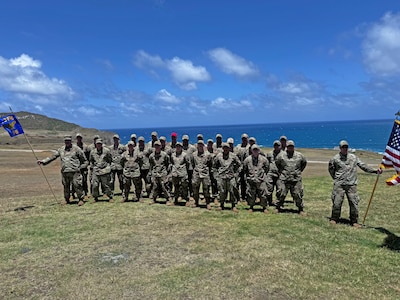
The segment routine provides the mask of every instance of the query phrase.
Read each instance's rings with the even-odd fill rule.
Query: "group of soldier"
[[[62,181],[64,188],[64,204],[69,203],[71,195],[77,194],[78,205],[83,205],[85,196],[89,196],[89,189],[94,202],[98,201],[100,196],[104,194],[108,196],[110,202],[114,202],[113,196],[117,180],[122,194],[121,202],[128,201],[132,185],[134,189],[133,201],[143,202],[144,192],[150,200],[150,204],[158,203],[160,198],[166,199],[166,204],[172,206],[186,201],[185,206],[199,207],[201,198],[208,210],[212,209],[211,203],[217,204],[217,210],[230,209],[235,212],[239,212],[236,206],[241,201],[248,203],[249,211],[253,212],[254,206],[259,205],[264,213],[268,213],[268,206],[275,206],[274,212],[282,211],[287,194],[290,190],[299,214],[304,215],[302,173],[307,163],[306,158],[299,152],[294,149],[294,142],[283,136],[273,142],[273,149],[265,154],[257,144],[255,137],[249,137],[245,132],[241,136],[241,143],[235,146],[233,138],[228,138],[224,143],[221,134],[217,134],[215,139],[204,140],[202,133],[197,135],[197,142],[190,144],[188,135],[183,135],[180,142],[175,132],[171,133],[170,143],[164,136],[158,137],[157,132],[152,132],[150,141],[146,143],[144,136],[137,137],[134,133],[126,145],[122,144],[118,135],[113,135],[113,144],[106,146],[98,135],[94,136],[92,145],[84,144],[82,134],[76,134],[76,143],[72,142],[72,136],[64,136],[64,146],[55,151],[53,156],[38,160],[38,164],[46,165],[60,156],[61,162]],[[272,201],[274,189],[277,201]],[[226,206],[227,201],[231,204]]]

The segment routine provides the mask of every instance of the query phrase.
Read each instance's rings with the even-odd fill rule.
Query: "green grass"
[[[399,275],[400,257],[398,199],[398,188],[386,187],[383,179],[389,177],[384,174],[379,183],[363,229],[355,229],[345,224],[329,225],[332,181],[328,176],[310,176],[304,179],[307,217],[289,213],[265,215],[257,212],[249,214],[244,205],[239,206],[240,213],[209,211],[204,209],[131,203],[114,203],[102,202],[94,204],[58,206],[51,197],[19,198],[0,211],[0,294],[2,299],[228,299],[400,299]],[[360,221],[362,221],[375,179],[374,175],[359,173]],[[342,218],[348,218],[348,207],[345,203],[342,212]],[[35,205],[25,210],[12,209],[27,205]],[[293,203],[288,203],[288,208],[294,208]]]

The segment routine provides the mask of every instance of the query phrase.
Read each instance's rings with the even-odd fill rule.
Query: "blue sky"
[[[82,126],[100,129],[208,125],[379,119],[392,119],[400,107],[400,0],[354,0],[350,1],[330,0],[232,1],[220,0],[185,1],[159,0],[91,0],[47,1],[15,0],[0,2],[0,111],[9,112],[9,105],[16,111],[29,111],[72,122]]]

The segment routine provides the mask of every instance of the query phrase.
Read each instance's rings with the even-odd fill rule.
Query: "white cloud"
[[[211,60],[225,73],[234,75],[240,77],[246,78],[247,77],[253,77],[259,75],[259,72],[257,68],[252,62],[248,61],[241,57],[224,48],[216,48],[209,51],[208,50],[208,54]]]
[[[394,14],[389,12],[384,15],[379,22],[373,24],[367,31],[365,39],[362,44],[363,58],[367,69],[372,73],[383,76],[400,74],[400,13]]]
[[[0,56],[0,90],[7,92],[12,93],[19,98],[28,100],[35,103],[47,103],[53,101],[57,98],[64,99],[71,99],[74,95],[74,91],[67,85],[65,81],[55,78],[49,78],[41,70],[41,62],[32,58],[25,54],[23,54],[19,57],[10,59],[6,59]]]
[[[191,60],[184,60],[178,57],[173,58],[164,60],[160,57],[151,55],[140,49],[136,54],[134,61],[134,65],[139,68],[144,69],[159,78],[159,75],[155,69],[165,70],[169,71],[173,82],[183,90],[193,90],[197,89],[197,82],[209,81],[211,78],[205,67],[201,66],[194,66]]]
[[[155,96],[156,99],[167,103],[173,104],[177,104],[181,102],[180,99],[168,92],[167,90],[163,89],[159,91],[158,92]]]
[[[250,109],[254,106],[250,100],[241,100],[237,101],[229,100],[225,98],[221,97],[219,97],[210,102],[210,106],[219,109],[223,110],[242,109]]]

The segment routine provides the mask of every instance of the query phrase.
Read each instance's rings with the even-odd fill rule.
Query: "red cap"
[[[177,133],[176,132],[172,132],[171,135],[171,137],[177,137]]]

